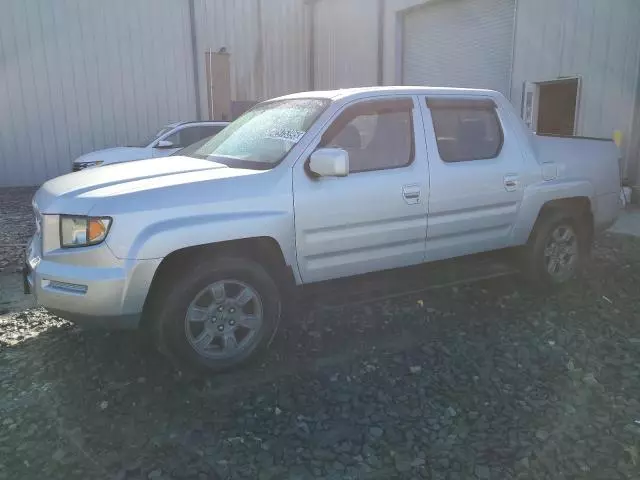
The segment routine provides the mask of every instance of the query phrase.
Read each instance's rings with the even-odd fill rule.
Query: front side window
[[[443,102],[429,102],[439,153],[442,160],[446,162],[457,162],[488,159],[497,157],[501,151],[503,139],[502,129],[493,103],[469,101],[465,100],[461,101],[452,100]]]
[[[200,140],[204,138],[216,135],[222,131],[226,127],[223,125],[205,125],[200,127],[197,140]]]
[[[166,126],[159,130],[154,135],[149,138],[145,139],[144,141],[137,145],[129,145],[136,147],[145,148],[150,146],[156,142],[160,137],[168,133],[176,127],[172,126]]]
[[[210,160],[233,167],[263,170],[272,168],[278,164],[301,139],[319,116],[331,102],[327,99],[301,98],[264,102],[244,114],[214,137],[195,149],[187,149],[181,154]]]
[[[163,139],[165,141],[171,142],[172,143],[174,148],[180,148],[182,145],[181,140],[182,134],[182,130],[180,130],[170,135]]]
[[[412,163],[414,154],[414,141],[412,115],[413,103],[411,99],[389,100],[365,102],[347,108],[330,127],[324,135],[321,143],[321,147],[336,147],[344,149],[349,155],[349,169],[351,173],[402,167]]]
[[[206,126],[196,125],[185,127],[164,139],[164,140],[172,142],[174,148],[181,148],[190,146],[197,143],[199,147],[203,145],[198,143],[204,139],[208,140],[223,129],[223,126]]]
[[[192,156],[193,153],[201,148],[208,142],[217,134],[224,129],[224,126],[203,126],[199,128],[197,137],[198,139],[191,142],[185,147],[172,155],[174,156]]]
[[[219,132],[224,128],[220,126],[208,126],[206,125],[202,126],[196,126],[186,127],[179,132],[179,146],[186,147],[206,138],[211,137]]]

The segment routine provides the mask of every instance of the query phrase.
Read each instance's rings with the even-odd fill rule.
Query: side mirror
[[[322,148],[315,151],[310,157],[309,166],[310,171],[321,177],[344,177],[348,175],[349,171],[349,156],[348,152],[340,148]]]
[[[166,140],[160,140],[158,142],[154,148],[161,149],[169,149],[176,148],[173,142]]]

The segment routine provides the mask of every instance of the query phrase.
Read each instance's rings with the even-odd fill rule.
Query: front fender
[[[592,207],[594,203],[595,189],[592,183],[586,180],[556,180],[552,181],[546,181],[528,186],[525,190],[516,223],[512,232],[512,245],[522,245],[527,242],[543,206],[550,201],[578,197],[586,197],[590,199]]]
[[[293,219],[289,211],[261,211],[257,212],[202,214],[181,218],[167,218],[148,225],[137,234],[126,252],[115,251],[116,255],[138,260],[163,258],[175,251],[186,248],[242,239],[262,237],[271,237],[277,242],[281,249],[286,263],[292,267],[296,266],[295,259],[294,230]]]

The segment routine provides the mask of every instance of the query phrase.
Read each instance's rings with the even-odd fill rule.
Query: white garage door
[[[403,84],[408,85],[423,85],[486,88],[497,90],[508,95],[510,88],[510,73],[515,13],[515,0],[435,0],[433,4],[408,13],[405,18],[403,50]]]

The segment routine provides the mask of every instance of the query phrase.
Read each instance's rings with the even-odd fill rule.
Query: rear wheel
[[[216,372],[237,367],[264,352],[275,335],[281,316],[281,300],[278,287],[267,271],[259,264],[252,260],[240,257],[224,257],[212,259],[204,259],[190,267],[184,268],[182,273],[166,287],[156,320],[157,338],[160,349],[175,359],[193,366]]]
[[[589,253],[590,237],[584,224],[571,215],[560,211],[554,211],[546,214],[540,219],[526,248],[524,261],[526,274],[529,279],[539,286],[546,287],[565,284],[579,274]]]

